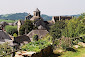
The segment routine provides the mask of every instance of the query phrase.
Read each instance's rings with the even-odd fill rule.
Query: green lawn
[[[8,23],[14,23],[16,21],[12,20],[8,20],[0,19],[0,22],[4,21]]]
[[[85,48],[78,48],[80,49],[76,49],[76,52],[70,51],[66,51],[61,54],[52,54],[48,57],[85,57]]]
[[[85,48],[80,48],[79,50],[78,48],[76,52],[68,51],[64,52],[61,56],[58,57],[85,57]]]

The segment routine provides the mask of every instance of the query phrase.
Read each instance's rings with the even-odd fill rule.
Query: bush
[[[62,38],[58,40],[59,42],[57,46],[57,47],[65,49],[68,48],[72,47],[72,42],[70,38],[66,37],[62,37]]]
[[[14,33],[18,33],[17,28],[17,26],[12,26],[9,25],[5,26],[5,29],[8,34],[13,35]]]
[[[38,41],[38,35],[35,34],[33,37],[33,41]]]
[[[38,52],[42,50],[40,49],[42,49],[48,46],[48,44],[49,46],[51,42],[50,42],[43,40],[38,40],[40,41],[31,42],[21,47],[23,49],[21,50],[28,51],[33,51]]]
[[[12,35],[15,37],[19,36],[15,33]]]
[[[4,43],[3,45],[0,45],[0,55],[3,55],[11,52],[12,50],[10,46],[9,47],[8,43]]]

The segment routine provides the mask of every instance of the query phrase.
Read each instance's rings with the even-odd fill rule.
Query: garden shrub
[[[57,46],[57,47],[65,49],[68,48],[72,47],[72,42],[70,38],[66,37],[63,36],[63,37],[58,40],[59,42]]]
[[[33,41],[38,41],[38,35],[36,33],[33,37]]]
[[[15,33],[12,35],[15,37],[19,36]]]
[[[21,50],[28,51],[33,51],[38,52],[42,50],[40,49],[42,49],[48,46],[48,44],[49,46],[51,42],[50,42],[43,40],[38,40],[40,41],[31,42],[21,47],[23,49]]]
[[[2,46],[0,43],[0,55],[3,55],[11,52],[12,50],[10,46],[9,47],[8,43],[4,43]]]

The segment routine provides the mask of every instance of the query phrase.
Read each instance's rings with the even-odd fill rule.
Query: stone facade
[[[29,12],[28,16],[25,17],[25,20],[28,20],[32,18],[33,17]]]
[[[64,20],[68,19],[68,20],[72,19],[72,16],[54,16],[53,15],[52,20],[54,24],[56,21]]]
[[[23,26],[24,22],[23,20],[18,20],[17,26],[18,26],[17,28],[18,32],[18,36],[19,34],[19,30],[22,24]]]

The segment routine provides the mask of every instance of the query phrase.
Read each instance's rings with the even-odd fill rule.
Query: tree
[[[62,21],[56,21],[56,23],[52,26],[50,28],[50,35],[52,35],[54,39],[57,38],[57,39],[61,37],[62,36],[62,32],[65,27],[65,23],[62,19]]]
[[[56,42],[58,38],[59,39],[62,35],[62,32],[65,27],[65,21],[63,20],[59,21],[55,21],[57,22],[52,26],[50,28],[50,34],[52,37],[52,41],[55,46],[55,43],[58,43]]]
[[[64,30],[63,31],[62,35],[66,37],[71,37],[71,38],[75,37],[79,37],[81,34],[85,34],[85,30],[84,19],[73,19],[65,21],[66,25]],[[80,20],[82,21],[79,21]]]
[[[18,33],[17,28],[17,26],[12,26],[9,25],[5,26],[5,29],[8,34],[13,35],[14,33]]]
[[[34,26],[32,21],[28,20],[26,20],[24,24],[24,26],[23,24],[20,28],[19,34],[21,35],[29,33],[31,30],[35,28],[35,26]]]

